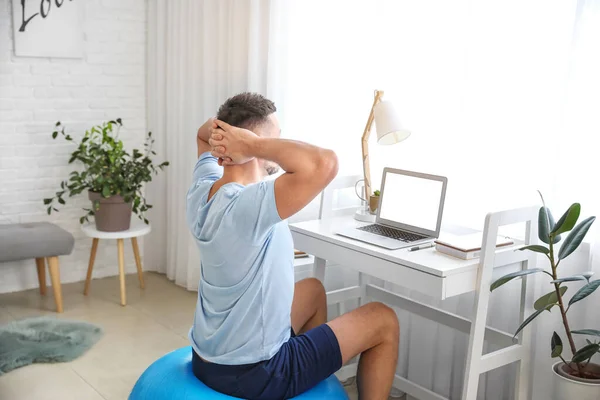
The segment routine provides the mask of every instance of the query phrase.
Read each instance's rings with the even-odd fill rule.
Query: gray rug
[[[101,328],[92,324],[46,317],[39,317],[17,321],[0,326],[0,375],[17,368],[35,363],[51,363],[72,361],[82,355],[98,341],[103,333]]]

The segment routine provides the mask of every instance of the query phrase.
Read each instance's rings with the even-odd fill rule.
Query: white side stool
[[[132,245],[136,263],[140,287],[144,289],[144,282],[142,270],[142,266],[138,247],[137,238],[147,234],[151,231],[151,227],[141,221],[133,220],[129,229],[125,231],[113,232],[97,231],[95,224],[90,224],[82,225],[82,230],[85,235],[94,239],[93,240],[84,291],[84,295],[88,295],[98,243],[100,239],[117,239],[119,271],[121,300],[121,306],[126,306],[125,272],[124,269],[124,244],[123,239],[131,238]]]

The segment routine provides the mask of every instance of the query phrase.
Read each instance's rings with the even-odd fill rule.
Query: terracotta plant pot
[[[554,364],[552,368],[554,375],[554,399],[557,400],[596,400],[600,399],[600,379],[585,379],[570,375],[567,371],[570,369],[561,361]],[[592,363],[586,365],[586,370],[600,374],[600,365]]]
[[[98,231],[113,232],[128,230],[130,227],[132,212],[132,207],[131,202],[127,203],[125,202],[123,197],[119,195],[115,195],[105,199],[100,193],[89,191],[89,198],[92,202],[92,206],[95,213],[95,224]],[[99,202],[99,208],[94,207],[94,203]]]
[[[369,199],[369,207],[371,214],[376,214],[377,210],[377,209],[379,206],[379,202],[380,196],[371,195]]]

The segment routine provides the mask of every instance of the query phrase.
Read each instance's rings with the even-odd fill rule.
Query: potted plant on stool
[[[545,311],[550,311],[556,307],[559,311],[567,340],[567,345],[572,355],[568,362],[563,355],[563,340],[557,332],[553,333],[550,345],[551,357],[562,360],[553,365],[554,383],[554,395],[556,400],[600,400],[600,365],[590,361],[600,350],[600,330],[588,328],[572,330],[568,317],[568,312],[572,306],[589,296],[600,286],[600,279],[591,281],[592,272],[566,277],[559,277],[558,272],[559,264],[576,250],[585,237],[596,217],[590,217],[577,224],[581,209],[580,204],[574,203],[565,213],[556,224],[549,209],[544,206],[539,209],[538,226],[539,239],[546,245],[530,245],[519,249],[532,251],[543,254],[549,261],[550,271],[540,268],[519,271],[504,276],[492,283],[491,287],[492,291],[513,279],[524,275],[541,272],[549,276],[551,280],[552,290],[537,300],[534,305],[535,312],[531,315],[518,327],[515,336],[527,325]],[[566,302],[565,295],[569,284],[585,284]],[[578,336],[586,336],[586,344],[578,347],[573,339]],[[561,235],[569,232],[557,253],[554,246],[561,241]]]
[[[76,143],[72,136],[65,133],[65,129],[60,122],[56,123],[57,130],[51,134],[55,140],[59,134],[66,140],[74,142],[77,146],[70,156],[69,164],[79,160],[84,169],[71,172],[68,179],[61,182],[60,190],[51,198],[44,199],[48,214],[58,210],[55,206],[55,201],[62,205],[66,204],[64,197],[67,192],[70,198],[87,190],[92,204],[91,208],[84,208],[86,214],[79,219],[82,224],[91,216],[95,216],[95,223],[98,230],[111,232],[129,229],[132,212],[136,213],[145,223],[149,223],[143,214],[153,206],[146,202],[142,189],[144,183],[151,181],[153,175],[168,165],[166,161],[158,165],[153,164],[151,156],[156,154],[152,149],[153,139],[150,132],[147,134],[143,153],[136,148],[130,153],[124,149],[123,143],[118,137],[119,128],[123,125],[120,118],[113,121],[105,122],[86,131],[80,142]]]

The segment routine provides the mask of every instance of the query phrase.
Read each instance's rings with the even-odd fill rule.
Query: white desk
[[[529,338],[523,334],[520,344],[514,344],[511,334],[485,326],[492,268],[521,262],[524,268],[531,268],[535,259],[530,252],[515,251],[522,243],[495,251],[495,240],[491,247],[486,248],[486,242],[480,259],[462,260],[436,252],[434,248],[411,252],[406,249],[388,250],[337,235],[335,231],[344,227],[366,225],[347,216],[290,224],[295,248],[315,256],[314,267],[314,276],[324,281],[326,261],[333,262],[361,273],[441,299],[473,291],[477,292],[473,316],[474,323],[464,318],[413,300],[368,283],[361,278],[358,286],[338,290],[328,293],[328,304],[335,304],[345,300],[371,298],[408,311],[471,335],[463,395],[464,400],[475,400],[480,373],[514,362],[520,361],[520,375],[527,373],[528,351],[527,347]],[[499,226],[521,221],[527,224],[527,242],[531,243],[535,236],[535,226],[531,222],[535,216],[535,209],[522,209],[509,212],[497,213],[487,219],[484,237],[496,237]],[[419,399],[428,400],[442,400],[446,398],[397,375],[394,382],[394,387]],[[487,340],[506,348],[482,356],[484,334]],[[523,379],[517,379],[517,399],[524,400],[528,397],[528,386]],[[343,367],[338,375],[343,380],[356,374],[356,364]],[[526,285],[524,280],[521,300],[522,318],[529,303],[525,301]]]

